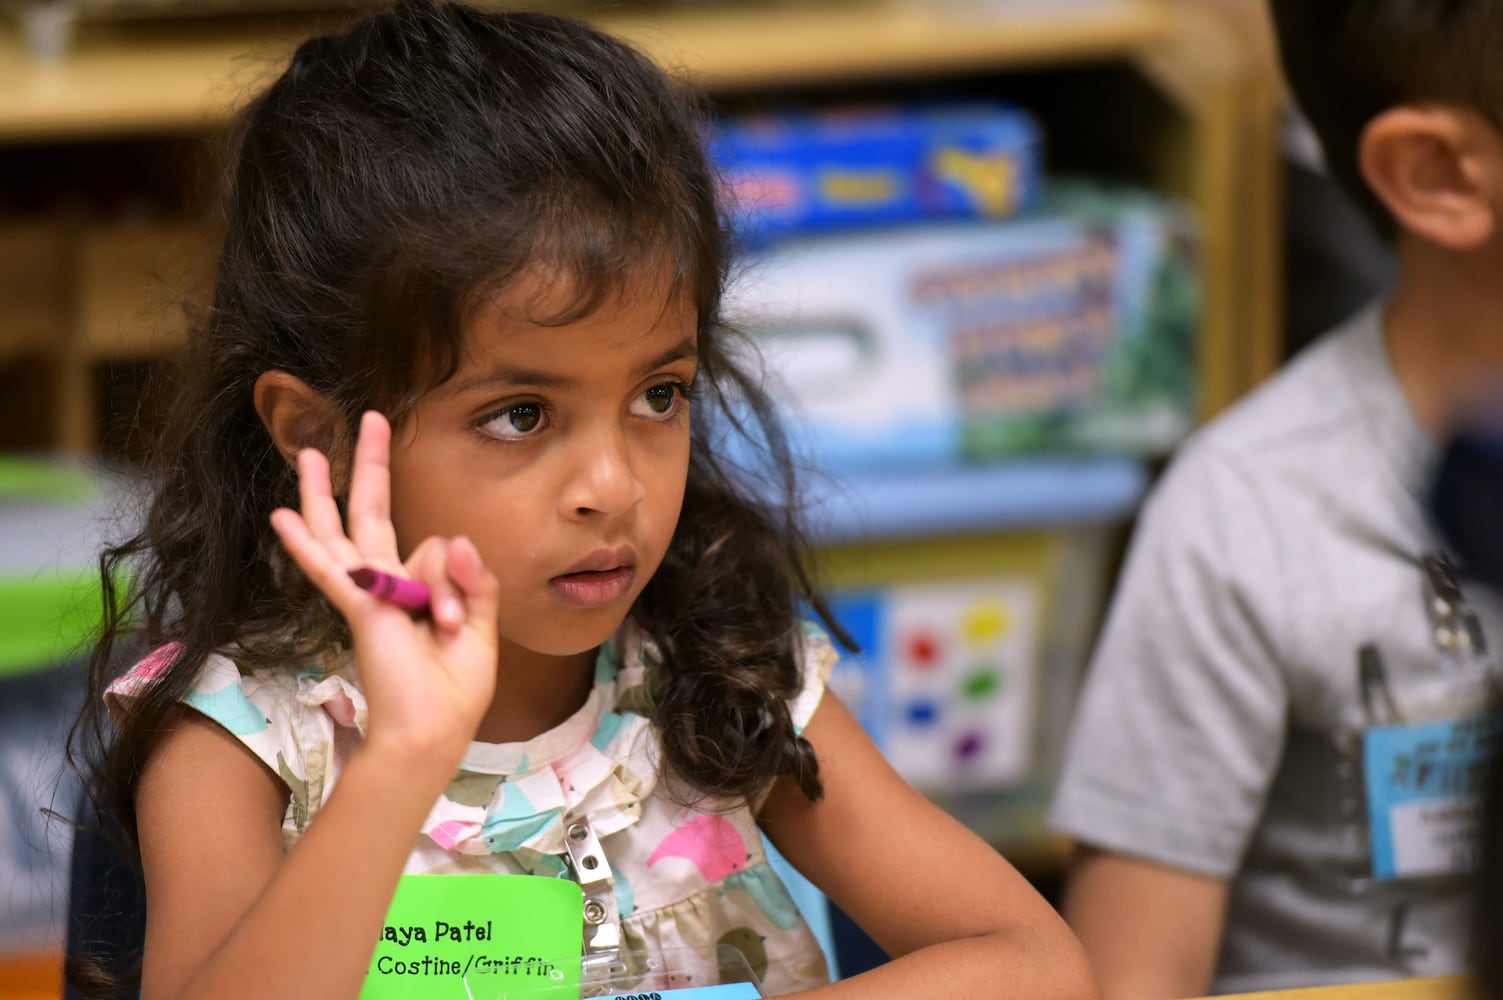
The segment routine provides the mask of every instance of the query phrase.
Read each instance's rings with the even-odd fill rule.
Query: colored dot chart
[[[1034,582],[1011,577],[912,584],[834,593],[833,611],[863,650],[842,660],[830,684],[852,708],[897,770],[915,787],[933,792],[1003,787],[1029,778],[1034,762],[1034,711],[1039,652],[1039,597]]]

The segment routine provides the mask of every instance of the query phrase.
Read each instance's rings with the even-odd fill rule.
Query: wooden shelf
[[[46,221],[27,220],[0,223],[0,362],[34,353],[46,347],[65,323],[68,307],[68,233],[65,227]]]
[[[602,15],[597,22],[709,90],[739,89],[879,77],[926,76],[1129,57],[1159,44],[1170,31],[1169,14],[1161,4],[1142,0],[1031,0],[1010,4],[932,0],[880,0],[839,5],[789,4],[773,8],[705,10],[648,15]]]
[[[124,361],[162,357],[178,350],[185,341],[189,303],[202,303],[204,290],[209,286],[216,242],[204,226],[188,221],[147,223],[124,223],[85,229],[76,239],[76,287],[73,294],[72,324],[75,332],[69,346],[81,365],[100,359]]]
[[[16,32],[0,38],[0,140],[8,143],[99,138],[217,128],[225,124],[233,112],[256,88],[275,77],[296,39],[267,32],[227,31],[208,26],[190,32],[179,28],[125,25],[84,25],[72,50],[54,59],[36,58],[24,49]]]
[[[1448,976],[1407,979],[1313,988],[1280,990],[1221,996],[1218,1000],[1470,1000],[1478,995],[1464,976]]]
[[[867,78],[942,74],[1131,57],[1160,45],[1170,32],[1171,20],[1163,5],[1149,0],[1033,0],[991,12],[982,3],[939,0],[849,0],[843,3],[787,2],[771,6],[629,12],[617,9],[583,13],[601,26],[639,46],[666,67],[712,91]],[[304,31],[237,21],[226,25],[207,20],[198,24],[82,23],[72,49],[57,58],[37,58],[24,49],[18,30],[0,37],[0,142],[52,140],[214,128],[223,125],[246,97],[274,77]]]

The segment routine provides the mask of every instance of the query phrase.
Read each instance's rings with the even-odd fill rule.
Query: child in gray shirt
[[[1085,944],[1107,999],[1151,998],[1460,972],[1465,964],[1480,764],[1498,733],[1484,712],[1499,675],[1503,605],[1454,569],[1426,521],[1424,496],[1434,445],[1490,370],[1503,368],[1503,182],[1503,77],[1495,71],[1503,38],[1503,1],[1424,5],[1391,0],[1275,0],[1273,6],[1290,87],[1322,140],[1330,167],[1395,239],[1400,274],[1391,294],[1321,340],[1272,381],[1185,445],[1145,509],[1079,707],[1052,815],[1053,824],[1080,844],[1066,892],[1065,914]]]

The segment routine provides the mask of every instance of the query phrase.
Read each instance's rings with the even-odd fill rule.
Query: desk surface
[[[1302,989],[1269,991],[1220,997],[1215,1000],[1473,1000],[1474,996],[1470,991],[1466,979],[1460,976],[1449,976]]]

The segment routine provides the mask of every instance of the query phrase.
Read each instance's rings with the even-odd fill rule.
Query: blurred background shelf
[[[1161,4],[1136,0],[1065,0],[1055,3],[910,2],[847,0],[835,3],[794,3],[643,10],[568,8],[644,49],[667,67],[712,90],[778,87],[804,83],[1028,66],[1146,56],[1173,35],[1173,18]],[[234,23],[101,22],[84,18],[71,48],[55,57],[35,57],[24,48],[20,32],[12,25],[0,47],[0,139],[28,141],[212,128],[222,125],[246,96],[275,76],[292,47],[318,19],[293,17],[270,22],[237,18]]]
[[[1137,178],[1185,198],[1197,208],[1203,235],[1204,319],[1199,346],[1202,410],[1214,414],[1273,369],[1278,356],[1278,86],[1249,4],[1224,0],[997,0],[848,0],[688,8],[574,10],[642,47],[721,102],[744,102],[775,94],[844,91],[888,95],[953,87],[995,89],[1011,78],[1030,80],[1054,104],[1044,112],[1072,119],[1058,150],[1091,161],[1119,161]],[[14,24],[0,38],[0,181],[10,159],[37,152],[109,172],[109,143],[159,142],[176,156],[199,157],[247,95],[277,72],[293,44],[317,19],[288,17],[80,22],[72,47],[53,57],[28,53]],[[149,331],[141,322],[105,338],[80,328],[100,313],[69,308],[112,294],[89,288],[103,274],[57,248],[58,232],[41,235],[64,265],[37,283],[0,282],[0,357],[34,351],[42,324],[56,331],[43,355],[56,378],[46,442],[83,454],[98,444],[88,366],[160,351],[175,342],[171,330]],[[174,221],[153,236],[144,234],[120,271],[134,291],[153,281],[174,288],[152,259],[203,253]],[[11,233],[0,216],[0,254],[32,235]],[[141,317],[145,309],[122,301],[118,315]]]
[[[899,471],[817,475],[814,488],[820,501],[807,512],[814,541],[824,546],[853,545],[896,539],[916,539],[1051,528],[1065,528],[1084,523],[1121,523],[1131,517],[1146,491],[1149,477],[1143,462],[1126,457],[1066,458],[1049,456],[1024,458],[986,465],[912,469]]]

